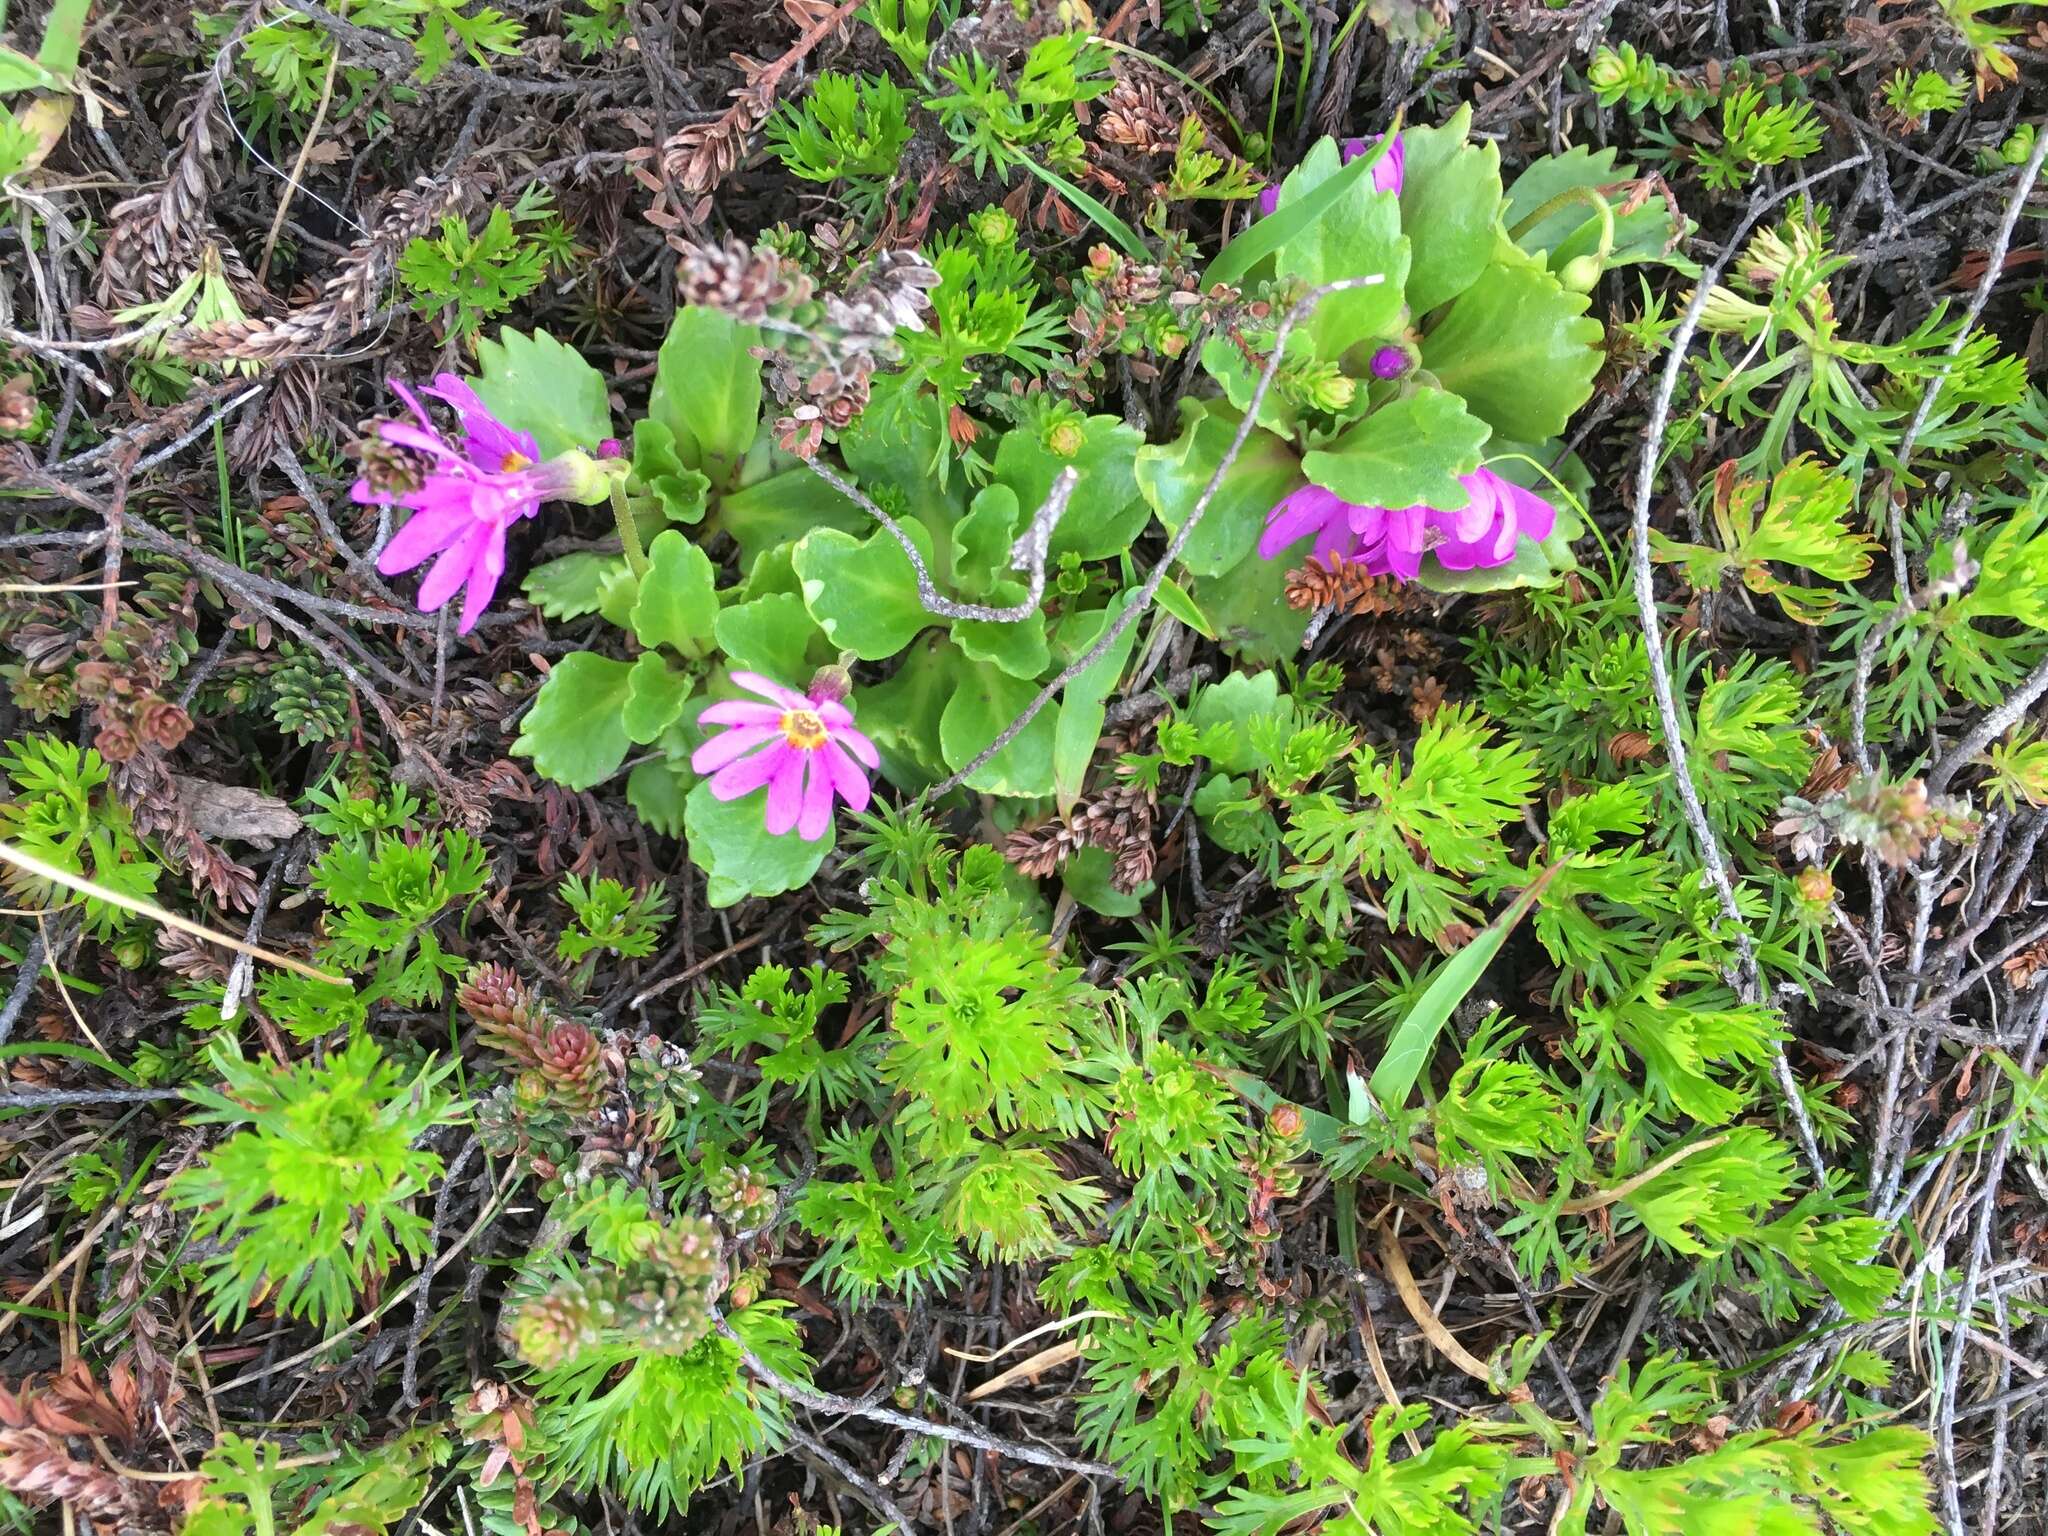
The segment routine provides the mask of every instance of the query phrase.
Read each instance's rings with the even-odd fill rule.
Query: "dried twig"
[[[958,602],[937,591],[922,555],[899,522],[852,483],[813,457],[807,463],[814,474],[873,516],[901,546],[913,569],[920,600],[928,612],[948,619],[1003,623],[1020,622],[1036,613],[1043,598],[1050,539],[1068,505],[1078,481],[1078,472],[1071,467],[1061,470],[1023,535],[1016,540],[1011,549],[1011,568],[1026,575],[1026,597],[1006,608]]]

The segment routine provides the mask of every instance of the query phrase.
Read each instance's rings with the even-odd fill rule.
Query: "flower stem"
[[[621,480],[614,478],[611,483],[610,495],[615,521],[628,567],[636,579],[643,577],[648,568],[648,562]]]

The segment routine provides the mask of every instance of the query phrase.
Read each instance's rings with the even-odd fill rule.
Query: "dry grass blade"
[[[147,901],[141,900],[58,868],[5,843],[0,843],[0,860],[36,878],[48,881],[76,893],[151,919],[156,922],[308,978],[335,985],[346,985],[345,980],[295,959],[227,935]]]

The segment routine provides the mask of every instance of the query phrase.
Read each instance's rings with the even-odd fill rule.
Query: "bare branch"
[[[927,611],[947,619],[1002,623],[1020,622],[1036,613],[1043,598],[1050,539],[1067,508],[1078,480],[1078,472],[1071,467],[1061,470],[1026,530],[1011,547],[1011,568],[1026,575],[1027,596],[1016,603],[1002,608],[954,601],[937,590],[922,555],[899,522],[852,483],[814,458],[807,462],[816,476],[864,509],[889,532],[903,550],[913,568],[920,600]]]

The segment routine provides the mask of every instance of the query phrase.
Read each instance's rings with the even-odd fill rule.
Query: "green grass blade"
[[[1459,1002],[1470,992],[1509,936],[1568,858],[1552,866],[1536,878],[1496,920],[1451,958],[1392,1033],[1385,1052],[1369,1083],[1374,1097],[1382,1107],[1404,1104],[1419,1077],[1442,1029]]]
[[[1143,241],[1129,225],[1099,201],[1063,177],[1026,157],[1018,157],[1025,167],[1060,193],[1116,240],[1128,256],[1140,262],[1148,262],[1153,258]]]

